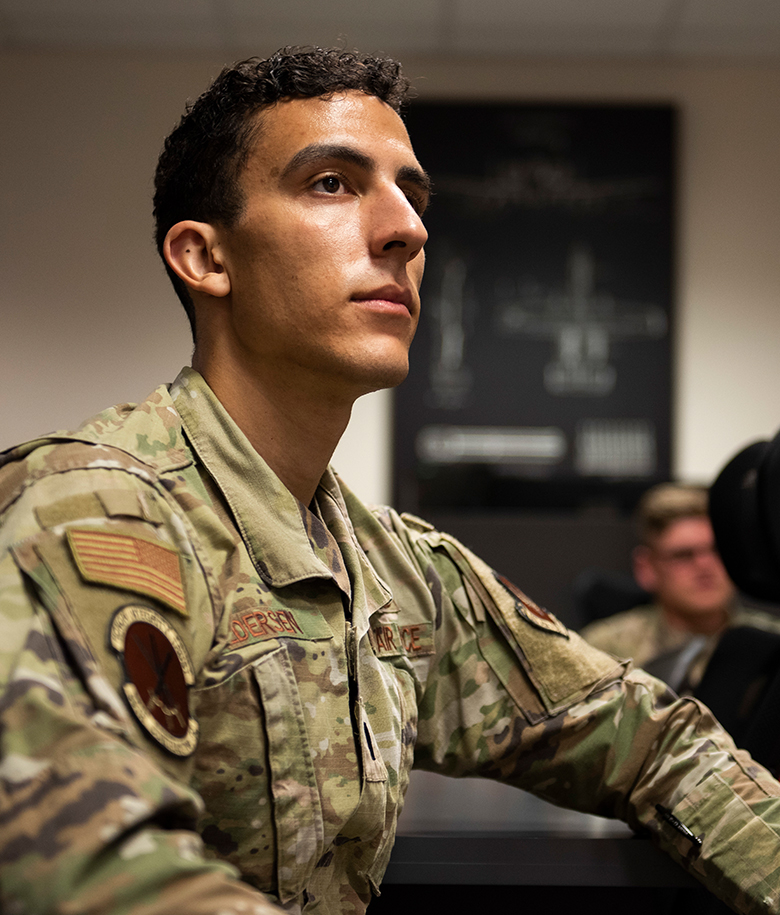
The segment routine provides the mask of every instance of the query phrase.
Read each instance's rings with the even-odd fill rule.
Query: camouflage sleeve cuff
[[[724,772],[715,772],[698,785],[666,817],[662,809],[654,832],[659,842],[667,852],[736,911],[743,913],[776,912],[780,907],[780,797],[766,795],[764,787],[771,787],[771,781],[763,785],[760,775],[768,775],[742,751],[737,751],[736,758],[747,757],[748,765],[744,768],[736,762]]]

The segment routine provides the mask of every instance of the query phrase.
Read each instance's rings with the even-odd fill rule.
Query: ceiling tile
[[[679,21],[682,28],[689,29],[706,28],[752,30],[770,26],[780,26],[780,3],[776,0],[687,0],[682,7]]]
[[[210,47],[214,42],[215,25],[210,0],[136,0],[132,4],[94,0],[2,0],[0,11],[15,43],[103,47]]]
[[[231,45],[244,50],[254,49],[260,42],[265,48],[296,44],[307,44],[356,48],[363,52],[386,53],[391,54],[432,51],[437,48],[441,23],[441,3],[437,0],[398,0],[391,8],[367,3],[363,0],[331,0],[327,3],[313,3],[309,0],[288,0],[274,17],[252,0],[222,0],[221,8],[226,14],[225,28],[229,30]]]
[[[739,3],[732,0],[687,0],[681,11],[676,31],[670,36],[669,51],[678,55],[741,58],[761,56],[775,58],[780,57],[780,4],[775,0],[743,0]]]
[[[347,49],[356,49],[362,53],[370,53],[393,56],[401,56],[412,53],[432,53],[441,49],[435,29],[418,29],[411,32],[387,28],[380,33],[375,29],[352,24],[349,29],[339,30],[331,26],[321,26],[309,24],[304,28],[275,23],[272,27],[254,30],[250,26],[231,33],[228,43],[235,56],[260,55],[271,53],[277,49],[289,45],[313,45],[323,47],[341,47]]]
[[[168,47],[217,50],[229,54],[264,53],[286,44],[333,44],[400,55],[411,53],[484,53],[572,56],[681,56],[703,54],[728,57],[772,56],[780,59],[780,0],[398,0],[392,5],[362,0],[0,0],[0,45],[53,45],[80,47]]]
[[[147,47],[208,48],[219,45],[221,37],[210,0],[136,0],[132,3],[92,0],[0,0],[0,13],[15,44],[37,44],[79,47]]]
[[[58,16],[64,18],[76,18],[84,20],[94,18],[106,21],[155,21],[159,19],[178,19],[184,21],[189,15],[200,19],[207,11],[210,15],[213,8],[211,0],[133,0],[129,3],[124,0],[1,0],[0,9],[7,14],[32,18],[47,16]]]
[[[501,27],[546,28],[567,33],[584,26],[592,31],[605,26],[611,28],[631,26],[644,29],[651,29],[662,23],[673,0],[564,0],[481,0],[477,4],[471,0],[455,0],[454,6],[456,19],[459,24],[494,25]]]
[[[489,54],[493,53],[535,56],[594,56],[649,55],[657,49],[655,35],[642,30],[620,29],[554,29],[539,27],[493,29],[488,27],[471,26],[457,29],[447,49],[456,52]]]
[[[412,27],[418,22],[435,21],[442,15],[442,8],[447,6],[446,0],[397,0],[391,5],[375,4],[361,0],[328,0],[324,3],[311,0],[286,0],[280,2],[260,4],[255,0],[219,0],[219,9],[246,21],[277,22],[282,19],[301,23],[312,22],[342,26],[347,25],[352,21],[374,24],[380,26],[405,24]]]

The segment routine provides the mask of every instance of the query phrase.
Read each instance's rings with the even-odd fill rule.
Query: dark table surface
[[[645,838],[638,838],[621,822],[558,808],[525,793],[482,781],[454,780],[415,771],[399,826],[399,832],[384,884],[397,884],[646,887],[695,887],[697,882]]]

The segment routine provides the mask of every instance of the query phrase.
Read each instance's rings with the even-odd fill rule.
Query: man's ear
[[[641,545],[634,548],[632,555],[633,567],[634,576],[639,586],[650,593],[654,593],[657,587],[658,580],[656,570],[654,565],[650,548],[645,545]]]
[[[168,232],[164,241],[163,252],[166,261],[170,267],[182,280],[190,290],[217,297],[223,297],[229,294],[231,290],[230,278],[225,267],[222,249],[219,243],[217,232],[211,224],[189,220],[185,220],[174,225]]]

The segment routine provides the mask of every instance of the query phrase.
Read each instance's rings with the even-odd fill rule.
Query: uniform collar
[[[201,375],[190,367],[184,367],[171,387],[170,394],[193,449],[216,483],[228,504],[254,564],[262,578],[272,585],[278,587],[311,578],[335,578],[341,586],[343,563],[333,540],[320,519],[299,502],[272,471],[227,412]],[[328,469],[320,485],[330,496],[343,506],[336,479]]]

